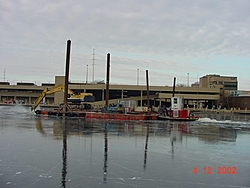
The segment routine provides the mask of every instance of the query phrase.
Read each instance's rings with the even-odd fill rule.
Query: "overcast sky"
[[[92,81],[93,76],[92,53],[95,48],[95,55],[94,80],[106,80],[106,59],[107,53],[111,53],[111,84],[137,84],[137,77],[139,71],[139,84],[146,84],[146,70],[149,70],[149,85],[173,85],[173,77],[177,77],[177,84],[190,84],[196,82],[199,77],[209,74],[218,74],[224,76],[237,76],[240,90],[250,90],[250,19],[250,0],[182,0],[177,1],[169,0],[89,0],[5,0],[0,0],[0,66],[1,76],[0,81],[8,81],[14,84],[21,81],[26,82],[34,82],[39,85],[42,81],[54,83],[55,75],[64,75],[65,71],[66,48],[67,40],[71,40],[70,80],[74,82],[85,82],[88,64],[88,81]]]

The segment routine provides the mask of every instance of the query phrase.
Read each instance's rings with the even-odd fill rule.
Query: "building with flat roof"
[[[199,85],[202,89],[203,87],[207,88],[219,88],[223,90],[238,90],[238,84],[237,77],[231,76],[222,76],[214,74],[211,74],[204,76],[199,79],[200,81]]]

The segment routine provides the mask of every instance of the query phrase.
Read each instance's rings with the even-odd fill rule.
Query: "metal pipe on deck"
[[[68,39],[67,44],[66,60],[65,76],[65,81],[64,88],[65,86],[64,97],[64,103],[63,112],[63,116],[65,116],[67,104],[68,92],[68,88],[69,72],[70,57],[71,41],[69,40]]]
[[[105,106],[107,107],[109,104],[108,105],[109,101],[109,85],[110,71],[110,55],[108,52],[107,57],[107,68],[106,83],[106,102]]]

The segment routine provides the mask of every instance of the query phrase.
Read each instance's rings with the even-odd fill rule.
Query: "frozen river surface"
[[[0,106],[0,187],[34,188],[59,187],[82,187],[86,188],[111,187],[153,188],[178,187],[215,187],[232,188],[250,187],[250,116],[211,114],[204,114],[200,120],[195,122],[168,122],[164,121],[144,122],[124,122],[92,120],[76,119],[68,118],[64,120],[62,118],[37,116],[31,113],[29,109],[21,106]]]

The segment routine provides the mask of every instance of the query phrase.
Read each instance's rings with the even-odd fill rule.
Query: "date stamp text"
[[[214,170],[211,166],[204,166],[203,169],[198,169],[198,168],[196,165],[193,169],[193,173],[196,174],[198,174],[200,170],[201,170],[203,174],[207,174],[210,175],[214,173],[220,174],[223,175],[227,174],[229,175],[233,175],[237,174],[237,170],[236,166],[218,166],[215,172],[215,168]]]

